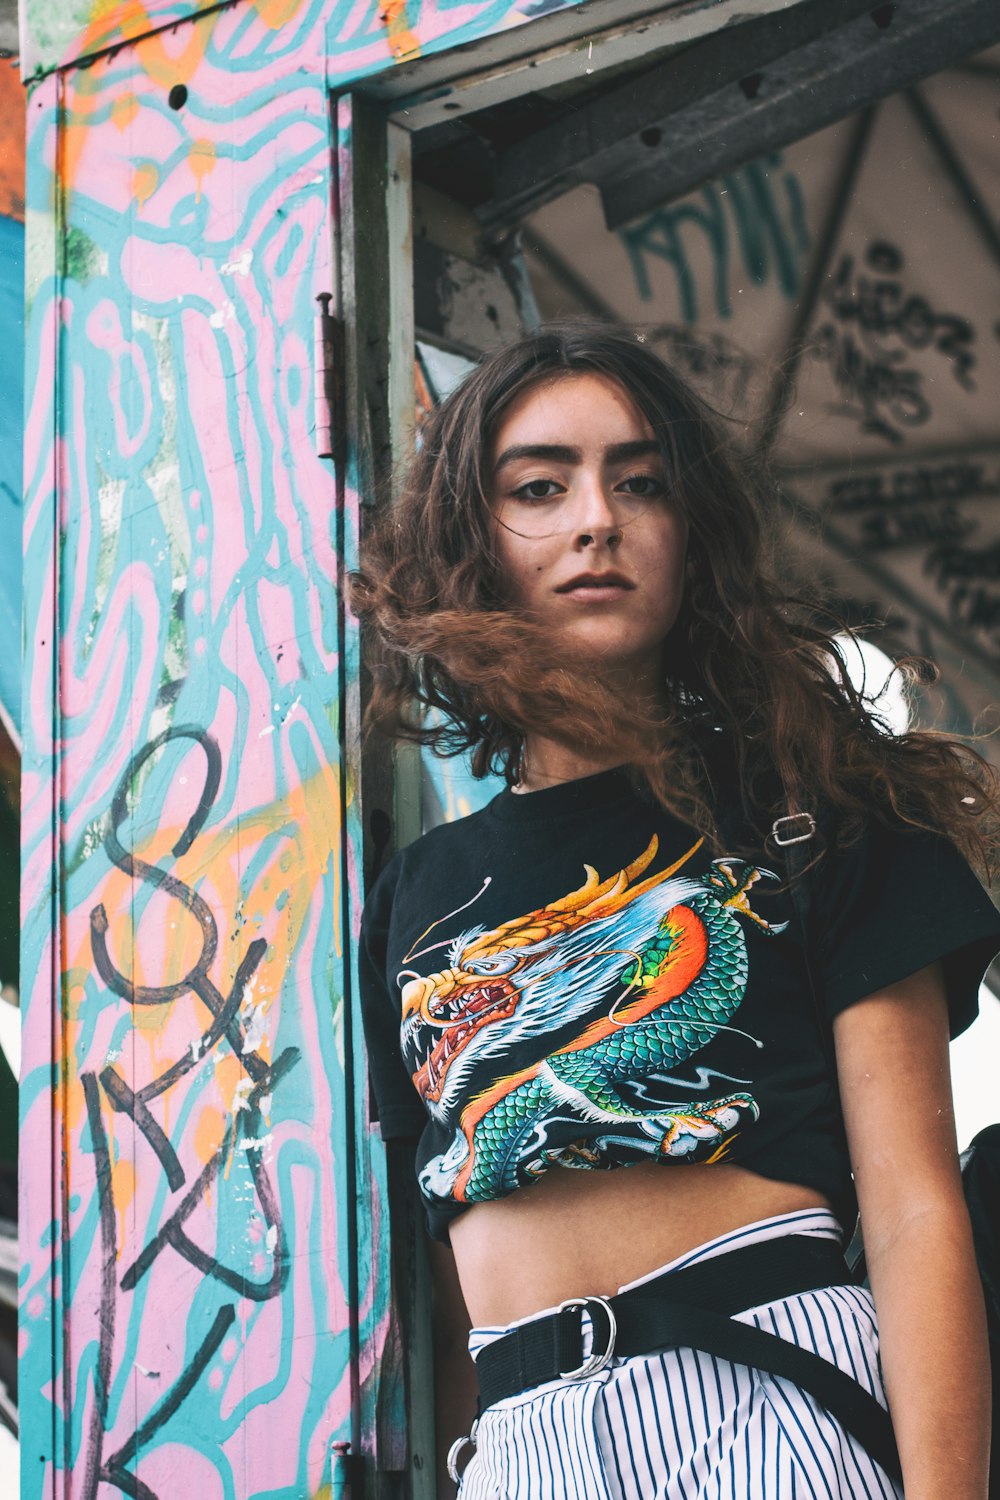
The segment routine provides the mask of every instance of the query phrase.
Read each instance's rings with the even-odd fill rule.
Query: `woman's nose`
[[[595,475],[582,475],[578,491],[575,529],[577,545],[583,548],[605,544],[614,547],[621,538],[619,518],[611,499],[605,489],[601,476]]]

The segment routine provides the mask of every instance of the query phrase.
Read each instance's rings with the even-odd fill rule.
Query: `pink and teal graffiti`
[[[338,518],[333,466],[315,452],[312,333],[316,296],[333,284],[329,88],[413,56],[523,22],[554,6],[526,0],[457,4],[447,0],[252,0],[220,6],[29,0],[26,14],[40,80],[28,95],[28,361],[25,476],[26,691],[24,700],[22,1194],[22,1495],[89,1500],[315,1496],[328,1481],[331,1441],[363,1441],[359,1404],[376,1383],[389,1323],[387,1252],[380,1229],[385,1167],[370,1132],[349,998],[359,899],[356,746],[344,729],[345,681],[358,647],[338,602],[343,529],[354,526],[356,502]]]

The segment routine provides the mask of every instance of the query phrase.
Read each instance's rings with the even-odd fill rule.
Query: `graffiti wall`
[[[0,56],[0,346],[3,350],[3,377],[0,381],[0,513],[4,537],[16,537],[20,529],[22,481],[21,456],[23,430],[24,248],[25,101],[15,58]],[[0,549],[0,640],[5,648],[0,655],[0,733],[16,742],[19,731],[21,700],[18,641],[20,632],[21,572],[19,549],[13,544]]]
[[[336,560],[329,474],[310,451],[311,354],[306,340],[314,294],[329,281],[326,121],[320,89],[266,78],[275,31],[234,11],[214,14],[42,84],[30,97],[29,193],[30,358],[39,372],[29,422],[25,540],[29,665],[24,771],[26,1045],[22,1086],[24,1299],[22,1366],[24,1494],[52,1493],[55,1470],[72,1475],[73,1494],[168,1494],[182,1480],[207,1498],[251,1491],[282,1494],[315,1493],[331,1436],[343,1434],[349,1411],[345,1157],[350,1148],[343,1079],[344,912],[343,797],[337,726]]]
[[[354,1443],[388,1326],[386,1251],[378,1230],[382,1167],[353,1068],[350,943],[360,913],[354,747],[343,739],[344,665],[354,649],[339,595],[344,539],[356,522],[356,494],[339,511],[333,465],[317,453],[313,336],[317,295],[334,289],[329,87],[417,52],[517,24],[554,7],[506,0],[453,5],[332,0],[257,0],[229,5],[28,3],[29,74],[66,63],[30,88],[27,187],[28,409],[25,467],[26,692],[24,717],[21,1401],[23,1496],[287,1499],[326,1493],[332,1442]]]

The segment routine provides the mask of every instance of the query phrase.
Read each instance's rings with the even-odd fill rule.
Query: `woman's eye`
[[[649,474],[636,474],[628,476],[618,484],[618,489],[625,489],[631,494],[641,496],[651,496],[661,494],[665,491],[664,482],[656,476]]]
[[[555,481],[548,479],[539,479],[526,482],[512,492],[516,498],[528,501],[538,501],[552,498],[560,492],[560,487]]]

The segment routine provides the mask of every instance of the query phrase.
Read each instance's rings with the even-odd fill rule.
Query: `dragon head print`
[[[402,1003],[401,1042],[404,1060],[429,1111],[446,1119],[477,1063],[537,1044],[539,1058],[552,1049],[553,1032],[577,1023],[605,998],[622,1026],[683,991],[705,962],[705,943],[700,923],[683,919],[690,902],[705,895],[705,881],[675,874],[702,841],[671,867],[645,880],[640,878],[658,851],[655,836],[639,858],[603,882],[589,865],[582,886],[547,906],[488,931],[478,927],[459,934],[450,945],[448,967],[423,977],[405,969],[399,977]],[[677,914],[671,933],[674,960],[669,978],[651,986],[643,977],[643,955],[663,939],[667,914]]]

